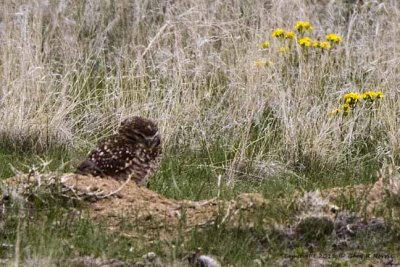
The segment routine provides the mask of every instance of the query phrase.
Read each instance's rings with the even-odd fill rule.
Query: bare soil
[[[235,228],[239,227],[251,229],[256,223],[260,223],[257,214],[270,206],[270,200],[266,199],[259,194],[251,193],[243,193],[233,200],[212,199],[200,201],[176,200],[165,197],[144,187],[139,187],[132,181],[119,181],[108,178],[102,178],[72,174],[65,174],[61,176],[49,174],[25,174],[3,181],[1,187],[3,195],[1,202],[10,197],[29,201],[29,195],[45,191],[71,199],[77,199],[87,207],[87,211],[94,220],[105,223],[111,231],[120,231],[122,235],[135,238],[139,237],[149,241],[172,241],[180,233],[190,233],[194,228],[201,229],[217,224]],[[297,193],[295,197],[298,210],[290,225],[275,225],[276,229],[281,229],[284,238],[292,240],[313,240],[323,235],[333,238],[338,249],[357,247],[353,239],[357,232],[370,231],[379,233],[387,231],[387,224],[379,215],[390,214],[396,218],[400,213],[400,178],[396,171],[388,169],[382,169],[376,183],[368,185],[355,185],[313,192]],[[341,210],[335,204],[339,205],[341,197],[352,198],[362,206],[361,212],[357,213]],[[265,223],[266,227],[272,227],[271,220]]]
[[[214,224],[217,220],[221,223],[228,223],[233,226],[239,226],[239,216],[241,227],[252,227],[254,223],[249,214],[265,207],[268,201],[259,194],[254,194],[243,193],[234,200],[226,201],[215,199],[200,201],[176,200],[167,198],[144,187],[137,186],[133,181],[123,182],[108,178],[103,178],[73,174],[66,174],[60,177],[48,175],[41,175],[33,176],[25,175],[8,179],[3,187],[13,194],[22,195],[32,194],[35,189],[53,186],[61,187],[60,194],[65,197],[79,199],[86,203],[90,216],[96,220],[107,223],[110,230],[121,229],[121,223],[125,224],[123,235],[135,237],[139,235],[148,239],[167,240],[175,236],[178,230],[190,231],[194,228],[206,227]]]

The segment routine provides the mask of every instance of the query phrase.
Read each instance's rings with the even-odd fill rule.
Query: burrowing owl
[[[78,167],[76,173],[87,175],[90,174],[94,176],[107,176],[119,179],[126,179],[130,176],[139,185],[146,185],[151,175],[153,175],[159,164],[161,156],[161,148],[160,137],[158,133],[158,126],[151,120],[136,116],[135,117],[124,120],[118,130],[118,133],[110,136],[100,141],[95,149],[89,153],[87,159],[82,162]]]

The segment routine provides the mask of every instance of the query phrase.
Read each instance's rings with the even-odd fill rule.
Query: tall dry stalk
[[[210,144],[219,140],[229,149],[238,148],[231,168],[247,158],[261,160],[276,160],[294,165],[298,161],[322,159],[333,164],[339,162],[348,151],[354,136],[363,136],[365,129],[359,126],[355,132],[344,131],[340,121],[329,118],[326,114],[339,103],[344,91],[376,88],[382,89],[387,96],[377,119],[370,126],[385,133],[385,139],[376,149],[392,158],[398,158],[399,150],[397,85],[398,85],[400,37],[399,31],[400,9],[397,1],[376,2],[366,0],[364,4],[353,4],[348,1],[251,1],[231,1],[228,6],[225,1],[99,1],[89,0],[78,3],[63,0],[55,1],[38,0],[29,2],[18,0],[11,3],[1,2],[0,47],[1,62],[0,66],[1,92],[0,132],[3,138],[14,142],[32,140],[40,147],[62,144],[75,148],[96,137],[99,131],[110,132],[123,117],[139,114],[158,120],[167,146],[197,148],[204,142]],[[271,31],[279,26],[290,30],[297,20],[308,20],[314,25],[314,36],[321,36],[332,31],[342,35],[344,40],[335,53],[295,63],[285,60],[278,51],[279,45],[271,36]],[[256,141],[264,142],[260,150],[250,155],[245,151]],[[267,39],[273,44],[267,52],[259,51],[258,44]],[[261,59],[270,60],[273,64],[264,68],[256,68],[255,61]],[[257,137],[250,135],[254,124],[263,125],[262,134]],[[276,123],[266,123],[263,113],[272,110]],[[280,132],[271,145],[269,136],[276,132]]]

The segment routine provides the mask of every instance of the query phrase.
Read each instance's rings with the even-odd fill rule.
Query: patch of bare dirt
[[[214,224],[217,219],[219,223],[229,223],[234,226],[250,227],[254,226],[254,218],[248,215],[266,206],[267,200],[258,194],[240,194],[236,200],[228,201],[213,199],[202,201],[190,201],[186,200],[180,201],[167,198],[144,187],[138,187],[133,181],[123,182],[112,179],[78,175],[79,174],[67,174],[60,177],[48,175],[39,175],[33,176],[25,175],[6,180],[2,192],[8,191],[8,194],[20,197],[31,193],[35,190],[41,188],[45,190],[52,187],[58,187],[58,194],[65,197],[78,199],[86,202],[90,216],[96,220],[106,222],[110,230],[121,229],[121,223],[129,222],[131,226],[125,227],[123,234],[130,237],[141,236],[149,239],[166,240],[176,235],[179,228],[189,232],[195,227],[199,228]]]
[[[378,180],[373,184],[364,184],[333,188],[328,189],[321,192],[322,196],[332,202],[336,202],[342,196],[349,198],[350,197],[359,202],[365,212],[365,215],[372,218],[376,216],[380,211],[388,209],[388,201],[391,201],[393,205],[390,208],[390,212],[396,217],[400,218],[400,175],[395,166],[390,165],[386,165],[378,172]]]
[[[12,178],[5,181],[2,187],[3,197],[10,196],[15,199],[21,199],[38,191],[42,192],[47,190],[52,194],[56,193],[64,197],[81,200],[86,203],[90,215],[93,219],[107,223],[110,230],[119,230],[124,235],[130,237],[140,237],[150,240],[170,240],[177,236],[178,231],[189,232],[195,228],[199,229],[216,224],[225,224],[230,227],[252,228],[259,220],[257,213],[267,207],[268,201],[259,194],[253,194],[243,193],[233,200],[227,201],[216,199],[212,199],[201,201],[176,200],[165,197],[144,187],[139,187],[132,181],[125,182],[112,179],[72,174],[66,174],[61,176],[41,174],[31,175],[27,174]],[[387,167],[381,170],[378,181],[372,185],[358,185],[306,193],[297,197],[296,204],[298,211],[289,230],[285,228],[284,232],[290,232],[287,236],[301,238],[307,235],[314,237],[329,235],[334,231],[340,239],[347,240],[356,232],[371,229],[385,229],[385,223],[376,217],[377,211],[387,207],[387,198],[392,198],[394,203],[390,208],[389,212],[400,212],[400,177],[393,168]],[[366,214],[353,214],[340,210],[335,204],[341,196],[351,197],[360,202]],[[270,227],[271,223],[265,222],[266,227]]]

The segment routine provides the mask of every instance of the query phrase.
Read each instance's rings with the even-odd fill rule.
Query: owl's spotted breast
[[[150,177],[156,170],[159,164],[161,156],[161,145],[157,127],[152,121],[138,117],[134,117],[123,121],[117,134],[110,136],[99,143],[96,148],[91,151],[86,159],[78,167],[76,172],[82,174],[90,174],[96,176],[109,176],[118,179],[126,179],[130,176],[138,185],[146,185]]]

